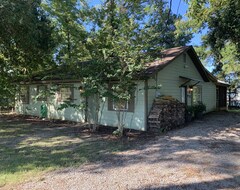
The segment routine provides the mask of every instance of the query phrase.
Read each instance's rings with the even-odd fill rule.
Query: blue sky
[[[185,15],[188,7],[187,3],[183,0],[172,0],[172,5],[171,9],[175,14],[179,14],[186,18],[186,16]],[[193,38],[189,44],[187,45],[194,45],[192,46],[200,45],[201,43],[201,35],[203,35],[206,31],[206,30],[201,34],[202,33],[198,34],[194,34]],[[101,0],[89,0],[90,4],[94,6],[101,3]],[[166,0],[166,2],[170,3],[170,0]]]
[[[177,14],[181,14],[182,16],[186,18],[185,14],[186,14],[188,8],[188,4],[183,0],[172,0],[172,11]],[[189,45],[194,45],[192,46],[199,45],[201,44],[201,36],[206,33],[206,29],[205,31],[204,29],[202,33],[198,33],[196,34],[195,32],[194,36]],[[170,2],[170,0],[167,1]]]

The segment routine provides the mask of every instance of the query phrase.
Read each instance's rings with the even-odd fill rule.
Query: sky
[[[183,18],[186,18],[185,14],[186,14],[188,8],[188,4],[183,0],[172,0],[172,10],[175,14],[179,14],[183,16]],[[206,29],[205,31],[204,29],[202,33],[194,34],[193,38],[189,44],[187,45],[192,45],[194,46],[201,45],[201,36],[206,33]],[[170,0],[167,1],[170,2]]]
[[[185,15],[188,8],[188,6],[186,2],[184,1],[186,0],[172,0],[172,5],[171,9],[173,13],[182,15],[184,19],[185,18],[187,17]],[[189,44],[186,45],[191,45],[196,46],[201,45],[201,35],[205,34],[206,33],[206,29],[205,31],[202,31],[204,32],[199,34],[195,34],[194,33],[193,38]],[[89,0],[90,4],[93,6],[95,6],[101,3],[101,0]],[[170,4],[170,0],[166,0],[166,3],[167,1],[169,5]]]
[[[187,19],[186,14],[188,8],[188,4],[184,1],[186,0],[172,0],[172,5],[171,9],[173,13],[182,15],[183,17],[183,19]],[[190,43],[189,43],[185,45],[200,46],[201,44],[201,36],[207,33],[207,29],[205,29],[201,32],[203,33],[197,33],[193,34],[193,37]],[[95,6],[101,3],[102,0],[89,0],[90,4],[90,5]],[[209,69],[210,73],[213,69],[213,66],[212,68],[211,64],[207,64],[205,65],[208,71]],[[168,5],[170,4],[170,0],[165,0],[167,3],[168,1]]]

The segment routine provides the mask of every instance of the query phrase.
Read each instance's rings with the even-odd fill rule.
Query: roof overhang
[[[187,80],[184,82],[184,83],[179,86],[179,87],[183,87],[189,85],[191,87],[195,86],[201,82],[204,82],[201,80],[192,78],[181,76],[179,76],[179,78]],[[194,84],[189,84],[192,82],[194,82]]]
[[[58,84],[69,83],[78,83],[83,81],[79,80],[66,80],[62,79],[64,80],[47,80],[31,81],[22,81],[17,84],[22,85],[32,85],[37,84],[35,85],[40,84],[52,84],[52,83],[56,84],[60,83]]]
[[[192,60],[194,64],[202,78],[204,82],[209,82],[210,80],[209,81],[208,75],[206,69],[201,62],[196,52],[192,46],[190,46],[190,48],[186,51]]]
[[[215,84],[218,86],[222,86],[229,87],[230,85],[230,84],[224,81],[218,80],[217,81]]]
[[[230,84],[224,81],[222,81],[218,79],[216,78],[218,77],[216,77],[207,70],[206,71],[206,72],[210,80],[214,83],[215,83],[216,86],[222,86],[229,87],[230,85]]]

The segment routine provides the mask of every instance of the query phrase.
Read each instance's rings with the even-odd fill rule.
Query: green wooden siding
[[[207,107],[207,111],[212,111],[216,109],[216,87],[214,83],[212,82],[204,82],[202,78],[197,69],[188,55],[186,57],[186,63],[184,63],[183,55],[181,55],[163,69],[158,72],[156,77],[151,78],[148,82],[149,86],[153,85],[157,82],[158,85],[161,84],[160,95],[170,95],[177,99],[181,102],[181,91],[179,87],[179,86],[185,82],[186,82],[186,79],[182,79],[178,76],[182,76],[194,79],[201,81],[198,85],[202,87],[202,101]],[[155,98],[156,90],[149,90],[148,101],[148,112],[150,111],[153,100]],[[196,81],[192,81],[187,85],[192,85],[196,83]],[[188,98],[188,102],[192,102],[189,96]]]
[[[48,118],[54,119],[69,120],[73,121],[84,122],[85,115],[84,111],[79,111],[73,108],[67,108],[63,110],[57,110],[61,103],[57,101],[57,96],[52,96],[54,97],[48,97],[48,102],[52,102],[47,104],[48,112]],[[20,114],[32,115],[41,117],[40,116],[40,108],[42,104],[46,104],[46,101],[37,101],[35,97],[37,96],[37,85],[30,85],[30,95],[29,104],[22,104],[21,102],[17,102],[16,107],[16,112]],[[79,90],[77,90],[80,84],[76,83],[74,85],[75,89],[74,90],[74,99],[73,103],[78,104],[80,104],[80,101],[84,101],[84,98],[81,98],[80,95]]]
[[[197,85],[201,86],[202,92],[202,101],[207,107],[207,111],[212,111],[216,109],[216,87],[214,83],[210,82],[204,82],[201,76],[188,55],[186,57],[186,61],[185,63],[182,54],[171,63],[147,81],[148,88],[147,89],[147,95],[145,98],[145,89],[146,89],[144,81],[136,81],[137,85],[137,88],[135,92],[135,99],[134,112],[126,112],[125,119],[125,128],[140,130],[146,130],[147,115],[145,109],[149,114],[154,98],[158,95],[170,95],[181,101],[181,91],[179,86],[187,80],[178,77],[181,76],[186,77],[202,81]],[[78,111],[73,108],[68,108],[61,110],[57,110],[60,104],[55,95],[51,100],[47,100],[52,103],[48,105],[48,118],[56,119],[69,120],[81,122],[84,122],[85,118],[85,111]],[[44,101],[36,101],[37,89],[37,85],[30,85],[30,97],[29,104],[23,104],[19,101],[16,106],[16,111],[19,113],[40,116],[40,108]],[[99,118],[100,124],[108,126],[117,126],[117,116],[115,111],[108,110],[108,103],[107,98],[103,98],[100,109]],[[80,104],[80,102],[85,101],[85,98],[81,97],[78,88],[81,83],[74,83],[74,104]],[[88,121],[93,123],[93,113],[96,108],[93,106],[94,102],[94,97],[89,97],[88,104],[89,102],[88,111]],[[158,85],[162,85],[160,89],[154,89],[154,87]],[[193,85],[197,81],[192,81],[187,85]],[[191,102],[190,96],[187,102]]]
[[[145,97],[144,88],[144,81],[140,81],[138,82],[137,83],[137,87],[135,93],[135,99],[134,112],[126,112],[125,119],[125,128],[140,130],[146,130],[145,121],[146,121],[145,112],[145,104],[144,95]],[[99,118],[100,124],[108,126],[113,126],[117,127],[117,116],[115,111],[109,111],[108,108],[108,103],[107,98],[103,98],[103,102],[102,102],[100,110],[101,110],[100,116]]]

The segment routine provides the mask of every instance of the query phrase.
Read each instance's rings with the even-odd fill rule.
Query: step
[[[158,119],[159,117],[159,115],[150,115],[149,114],[148,119]]]
[[[148,120],[148,123],[154,124],[154,123],[158,124],[162,122],[160,121],[154,121]]]

